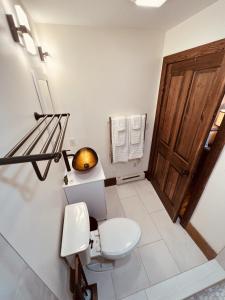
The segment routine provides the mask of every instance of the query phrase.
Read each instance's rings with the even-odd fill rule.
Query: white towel
[[[127,119],[124,117],[119,117],[115,118],[112,118],[112,149],[113,163],[122,162],[127,162],[128,160],[128,134]]]
[[[127,125],[126,127],[127,122],[125,117],[114,117],[116,118],[112,118],[112,127],[113,131],[112,138],[113,136],[113,141],[115,144],[115,146],[121,146],[125,145],[126,141],[127,131],[126,132]]]
[[[146,115],[141,115],[141,125],[139,130],[135,130],[133,129],[133,125],[132,118],[129,118],[129,152],[128,159],[130,160],[135,159],[142,158],[144,153],[144,139],[145,129]]]
[[[126,122],[127,124],[126,119],[125,117],[116,117],[118,118],[114,118],[114,122],[115,120],[117,124],[117,127],[118,131],[125,131],[126,129]]]
[[[131,123],[131,127],[133,130],[137,130],[141,129],[141,125],[142,117],[141,115],[133,115],[130,117]]]

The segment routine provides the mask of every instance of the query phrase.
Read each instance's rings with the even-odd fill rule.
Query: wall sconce
[[[49,54],[48,52],[43,52],[42,47],[39,46],[38,49],[39,54],[41,61],[45,61],[45,58],[50,55]]]
[[[14,19],[12,15],[8,14],[6,16],[11,33],[12,36],[14,41],[19,43],[25,46],[28,52],[32,54],[32,55],[36,55],[37,53],[36,47],[32,36],[30,26],[25,12],[20,5],[15,5],[16,14],[19,22],[19,26],[17,27],[14,21]]]

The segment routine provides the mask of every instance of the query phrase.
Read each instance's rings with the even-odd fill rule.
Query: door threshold
[[[213,285],[225,279],[225,271],[215,259],[213,260],[180,274],[160,283],[153,286],[145,290],[147,294],[149,300],[178,300],[185,299]]]

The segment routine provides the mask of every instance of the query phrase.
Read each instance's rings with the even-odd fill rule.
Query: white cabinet
[[[89,215],[92,216],[98,220],[103,220],[107,218],[104,181],[105,177],[103,169],[100,160],[94,169],[84,172],[78,172],[73,169],[65,174],[68,176],[68,184],[63,186],[67,199],[70,204],[81,202],[85,202],[87,204]],[[71,165],[71,159],[70,162]]]

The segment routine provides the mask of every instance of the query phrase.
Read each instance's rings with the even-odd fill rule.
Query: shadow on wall
[[[0,171],[0,180],[1,182],[14,188],[20,193],[25,201],[31,201],[31,200],[36,192],[38,186],[34,180],[32,180],[35,175],[33,170],[30,166],[30,168],[25,165],[19,165],[17,166],[1,166]]]

